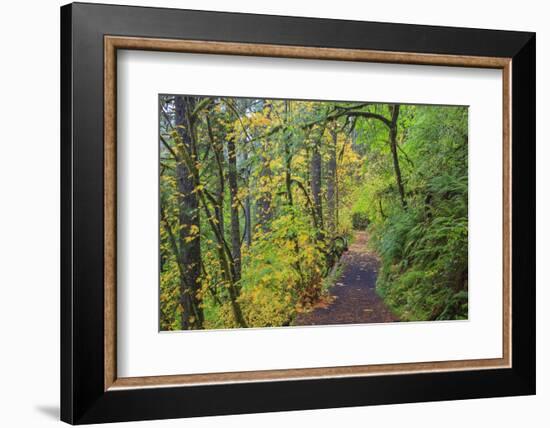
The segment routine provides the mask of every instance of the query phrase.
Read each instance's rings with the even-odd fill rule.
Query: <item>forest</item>
[[[457,320],[468,318],[468,107],[225,97],[159,94],[160,249],[159,324],[160,331],[407,321]]]

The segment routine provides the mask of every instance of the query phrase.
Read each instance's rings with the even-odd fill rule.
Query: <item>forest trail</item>
[[[375,290],[379,261],[377,257],[367,249],[368,233],[359,230],[355,235],[353,242],[340,260],[343,266],[343,271],[341,276],[329,291],[333,301],[325,307],[317,307],[311,312],[299,314],[293,325],[319,325],[365,323],[373,323],[394,322],[399,320],[378,295]]]

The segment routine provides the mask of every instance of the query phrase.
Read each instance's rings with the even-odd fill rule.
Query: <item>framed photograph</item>
[[[535,394],[535,35],[531,33],[75,3],[61,8],[62,250],[61,315],[61,420],[75,424]]]

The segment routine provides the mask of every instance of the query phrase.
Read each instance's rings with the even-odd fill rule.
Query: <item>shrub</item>
[[[369,221],[368,216],[366,212],[361,212],[357,211],[352,213],[352,225],[354,230],[365,230],[369,224]]]
[[[365,230],[370,223],[369,214],[368,216],[369,204],[368,193],[365,186],[364,186],[356,191],[356,198],[351,210],[351,215],[352,225],[354,230]]]
[[[265,233],[258,231],[252,246],[243,256],[243,275],[241,281],[241,293],[239,300],[245,319],[250,327],[261,327],[286,325],[291,322],[300,308],[308,306],[317,301],[322,292],[322,269],[324,261],[322,241],[315,240],[317,233],[309,223],[309,219],[294,215],[290,210],[273,221],[270,231]]]

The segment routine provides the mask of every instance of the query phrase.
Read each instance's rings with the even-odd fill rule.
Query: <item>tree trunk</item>
[[[217,180],[215,189],[216,197],[216,204],[214,207],[216,218],[218,222],[218,228],[222,236],[224,235],[224,206],[225,186],[224,165],[223,144],[215,140],[210,121],[209,116],[206,115],[207,128],[211,146],[217,166]]]
[[[250,167],[248,164],[248,152],[244,149],[243,155],[246,167],[244,178],[245,186],[247,191],[244,203],[245,227],[244,236],[244,240],[249,248],[252,241],[252,223],[251,208],[250,185]]]
[[[285,168],[285,183],[287,202],[289,206],[293,206],[292,186],[291,179],[291,173],[292,157],[290,143],[290,135],[286,135],[284,142]],[[285,100],[285,126],[288,126],[291,112],[290,109],[290,104],[289,100]]]
[[[178,190],[179,222],[180,228],[179,233],[180,263],[184,270],[181,276],[180,290],[182,310],[182,329],[195,329],[202,328],[204,318],[202,309],[197,295],[200,285],[201,259],[199,201],[195,191],[197,184],[183,159],[180,155],[176,167]],[[182,146],[179,150],[186,150],[190,155],[192,160],[196,159],[196,152],[193,137],[193,125],[190,112],[194,106],[193,98],[176,96],[175,103],[176,128],[180,138]]]
[[[397,104],[390,106],[392,116],[391,120],[390,133],[390,143],[396,180],[399,193],[402,205],[405,209],[407,207],[407,203],[405,197],[405,192],[400,169],[397,148],[397,124],[399,113],[400,106]]]
[[[227,143],[228,153],[228,178],[231,202],[230,212],[231,216],[231,247],[234,264],[235,273],[234,282],[237,283],[241,277],[241,255],[240,232],[239,207],[237,175],[236,152],[235,142],[233,138],[229,138]]]
[[[293,205],[292,187],[291,176],[291,156],[286,143],[285,144],[285,154],[286,158],[285,163],[285,182],[287,201],[288,204],[291,208]]]
[[[259,181],[259,196],[256,202],[257,222],[261,227],[264,232],[268,231],[270,228],[270,224],[272,217],[272,198],[270,188],[269,190],[272,174],[272,172],[269,164],[269,160],[265,155],[261,154],[260,157],[260,161],[261,167]]]
[[[323,219],[321,195],[321,185],[322,165],[322,161],[319,147],[322,137],[322,133],[318,140],[314,142],[312,149],[311,161],[310,163],[311,195],[313,200],[314,208],[316,214],[317,222],[316,226],[321,229],[323,228]]]
[[[244,210],[245,216],[245,241],[247,246],[250,247],[252,242],[252,227],[251,204],[251,199],[249,195],[248,194],[245,198]]]
[[[329,158],[327,168],[327,223],[328,229],[332,235],[336,232],[336,183],[337,163],[336,158],[337,134],[335,131],[331,131],[332,140],[332,144],[329,145]]]

